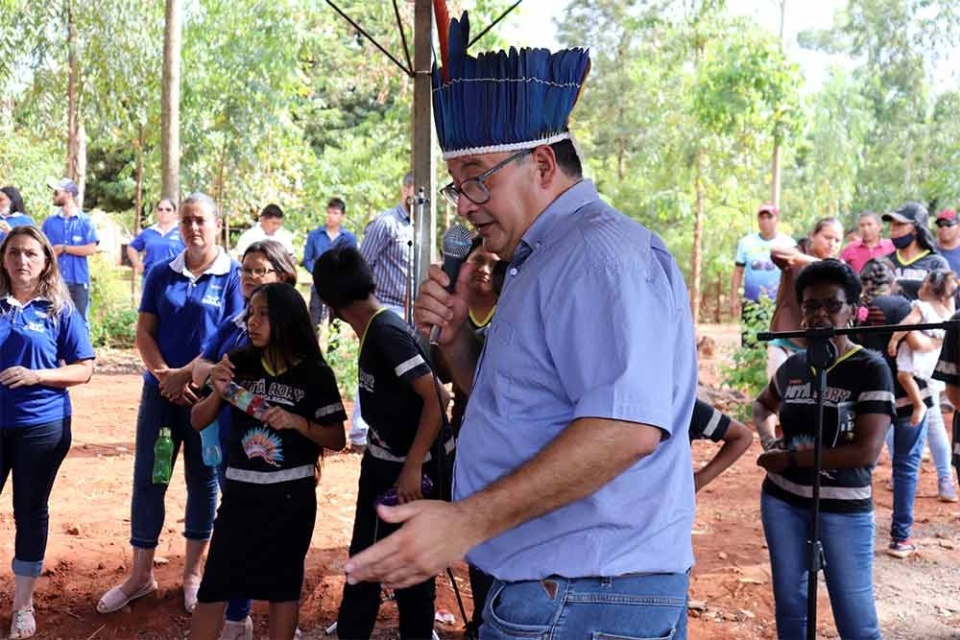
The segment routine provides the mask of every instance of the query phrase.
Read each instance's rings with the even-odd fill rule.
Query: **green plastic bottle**
[[[154,446],[154,463],[153,467],[152,480],[154,484],[168,484],[172,474],[173,443],[171,437],[171,433],[169,428],[160,428],[160,432]]]

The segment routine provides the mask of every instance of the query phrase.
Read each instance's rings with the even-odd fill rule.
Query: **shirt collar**
[[[49,304],[50,300],[42,296],[39,296],[32,299],[25,304],[22,303],[12,296],[12,294],[6,294],[2,299],[4,303],[12,307],[16,307],[25,308],[39,302],[42,303]]]
[[[511,263],[514,266],[518,266],[531,254],[533,250],[545,243],[558,223],[573,215],[584,206],[599,199],[599,195],[592,180],[581,180],[561,194],[542,211],[523,235]]]
[[[410,221],[410,215],[406,208],[404,207],[403,203],[398,203],[395,208],[400,218],[405,221]]]
[[[218,246],[218,256],[210,266],[199,276],[208,275],[220,276],[228,274],[232,267],[233,262],[229,255]],[[198,279],[186,268],[186,250],[183,250],[174,258],[170,261],[169,266],[173,271],[179,274],[184,275],[191,279]]]

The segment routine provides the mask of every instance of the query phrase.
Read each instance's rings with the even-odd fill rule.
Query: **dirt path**
[[[101,617],[94,609],[99,595],[122,578],[129,559],[129,508],[133,462],[134,428],[140,392],[138,375],[97,375],[92,383],[74,391],[74,444],[56,482],[51,505],[51,533],[44,576],[39,583],[36,605],[41,638],[70,639],[116,638],[153,640],[183,638],[190,625],[179,592],[183,545],[181,532],[185,497],[182,478],[175,477],[167,501],[167,519],[158,554],[167,561],[157,569],[161,590],[116,614]],[[698,562],[692,577],[691,598],[702,610],[691,613],[691,639],[774,638],[768,559],[759,522],[759,489],[762,476],[755,463],[758,445],[700,496],[694,539]],[[902,562],[880,554],[876,560],[877,599],[886,638],[931,639],[960,637],[960,507],[936,502],[933,466],[925,462],[917,505],[919,554]],[[334,620],[342,586],[341,572],[352,523],[359,458],[348,453],[326,457],[319,492],[320,510],[308,564],[301,623],[307,638],[324,638],[323,630]],[[888,463],[875,473],[879,549],[886,543],[892,495],[881,487],[891,472]],[[13,523],[9,489],[0,498],[0,567],[8,567],[13,553]],[[703,361],[702,381],[716,385],[719,361],[738,336],[734,327],[706,328],[720,345],[717,357]],[[456,614],[456,625],[438,627],[441,637],[456,638],[462,623],[448,580],[439,580],[440,606]],[[5,570],[0,577],[0,629],[7,630],[13,577]],[[377,638],[397,638],[395,608],[390,602],[382,608]],[[829,622],[829,604],[822,589],[821,608],[821,638],[835,637]],[[709,443],[696,443],[694,457],[701,464],[715,450]],[[258,604],[255,609],[258,637],[265,634],[265,608]],[[469,592],[461,569],[457,580],[466,596]]]

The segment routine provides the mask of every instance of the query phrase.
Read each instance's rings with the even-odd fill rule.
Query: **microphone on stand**
[[[454,292],[458,275],[464,260],[470,251],[473,238],[469,230],[461,225],[453,225],[442,235],[443,270],[450,280],[447,290],[450,294]],[[437,344],[441,331],[441,327],[435,326],[431,329],[429,338],[430,344]]]

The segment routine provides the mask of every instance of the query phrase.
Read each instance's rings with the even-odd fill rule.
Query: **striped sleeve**
[[[707,403],[697,399],[691,419],[689,433],[691,440],[707,438],[715,442],[722,441],[731,421],[729,417]]]
[[[881,357],[872,354],[860,373],[862,385],[856,400],[858,415],[873,414],[896,415],[892,373],[887,364]]]
[[[381,216],[374,220],[367,228],[359,249],[361,254],[367,263],[372,267],[376,264],[377,260],[384,248],[387,238],[387,231],[384,218]]]
[[[958,353],[958,331],[952,329],[946,331],[939,359],[934,372],[933,377],[948,384],[956,386],[960,386],[960,373],[958,373],[958,365],[960,365],[960,353]],[[960,313],[953,316],[952,320],[960,320]]]

